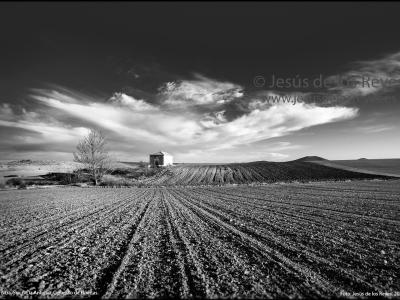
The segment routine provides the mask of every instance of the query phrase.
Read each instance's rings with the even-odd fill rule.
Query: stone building
[[[166,166],[173,165],[173,156],[166,152],[161,151],[156,153],[150,154],[150,167],[162,167]]]

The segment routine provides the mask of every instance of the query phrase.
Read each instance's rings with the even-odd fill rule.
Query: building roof
[[[163,151],[158,151],[160,152],[149,154],[152,155],[167,155],[172,156],[168,153]]]

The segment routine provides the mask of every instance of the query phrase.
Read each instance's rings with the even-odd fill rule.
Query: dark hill
[[[307,156],[303,157],[299,159],[295,160],[296,161],[305,161],[303,162],[312,161],[323,161],[327,160],[323,158],[318,156]]]
[[[163,169],[154,176],[146,178],[142,183],[152,185],[198,185],[231,184],[268,183],[274,182],[291,181],[313,181],[336,180],[361,179],[387,179],[392,177],[350,171],[310,162],[297,160],[288,162],[271,162],[263,161],[246,163],[228,164],[204,165],[181,165],[170,167]]]

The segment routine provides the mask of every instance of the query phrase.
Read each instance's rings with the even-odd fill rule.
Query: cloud
[[[51,92],[48,96],[40,96],[34,95],[33,98],[50,107],[58,109],[64,113],[81,120],[91,123],[94,127],[103,128],[122,136],[130,137],[134,140],[144,140],[154,142],[169,144],[168,133],[169,130],[173,131],[178,134],[192,134],[191,130],[194,126],[193,122],[187,120],[183,117],[175,116],[175,118],[170,118],[161,111],[145,109],[143,109],[143,105],[132,105],[131,102],[124,105],[121,101],[118,106],[111,103],[99,103],[97,102],[76,104],[64,102],[58,98],[53,98]]]
[[[79,119],[90,122],[95,125],[113,132],[118,135],[138,141],[144,141],[171,146],[197,146],[202,148],[217,149],[230,147],[244,143],[251,143],[265,139],[284,135],[308,127],[351,118],[357,116],[357,109],[342,107],[321,107],[302,103],[295,105],[279,103],[275,105],[258,108],[231,121],[227,121],[222,110],[212,114],[190,113],[184,114],[177,112],[165,111],[159,108],[141,103],[128,97],[129,101],[119,101],[117,106],[110,105],[114,103],[88,103],[78,104],[66,102],[50,96],[54,93],[49,93],[50,97],[38,96],[34,96],[35,99],[53,108],[58,109]]]
[[[200,121],[200,123],[203,127],[208,128],[213,128],[219,126],[219,125],[227,122],[227,120],[224,114],[225,114],[225,110],[220,111],[206,114],[204,116]]]
[[[290,156],[287,154],[267,151],[262,147],[245,147],[245,149],[238,148],[234,148],[227,151],[224,150],[220,152],[216,151],[211,152],[206,150],[198,149],[187,151],[180,153],[177,162],[194,162],[199,161],[199,157],[201,157],[201,162],[216,163],[214,162],[225,163],[233,163],[246,162],[266,160],[282,161],[286,160]]]
[[[2,117],[2,119],[8,118],[13,115],[13,112],[9,104],[7,103],[3,103],[0,107],[0,114]]]
[[[328,90],[338,92],[342,95],[350,97],[365,96],[384,91],[389,91],[399,86],[400,82],[400,52],[384,56],[380,59],[365,61],[359,61],[354,63],[354,69],[339,75],[331,76],[327,78],[331,83],[333,85]]]
[[[274,159],[278,159],[279,160],[284,159],[289,157],[289,155],[280,153],[269,152],[271,153],[267,153],[267,155],[268,155]]]
[[[355,128],[357,129],[356,130],[365,134],[380,133],[382,132],[391,130],[396,128],[395,126],[387,125],[382,124],[382,125],[361,126]]]
[[[299,103],[295,105],[281,103],[261,109],[255,109],[248,114],[243,115],[235,120],[218,125],[209,135],[209,141],[214,140],[219,141],[215,148],[226,148],[245,143],[251,143],[270,138],[282,136],[309,127],[352,118],[356,117],[359,110],[355,108],[339,107],[320,107],[310,104]],[[206,138],[208,133],[205,133]]]
[[[267,145],[268,150],[271,151],[280,151],[298,149],[303,147],[300,145],[296,145],[286,141],[281,141],[283,142],[277,142],[270,144]]]
[[[310,95],[310,93],[300,92],[287,92],[285,93],[268,90],[263,90],[265,91],[260,91],[256,93],[250,101],[248,101],[248,109],[251,111],[257,109],[264,109],[276,104],[290,104],[295,105],[299,103],[306,102]]]
[[[30,112],[23,109],[21,114],[16,114],[9,105],[3,105],[0,108],[0,126],[3,130],[0,130],[0,138],[2,141],[2,149],[6,148],[19,151],[22,150],[39,151],[55,151],[61,152],[71,150],[71,146],[77,140],[87,134],[88,129],[84,127],[65,124],[61,123],[56,120],[49,118],[43,118],[38,114],[34,112]]]
[[[184,80],[166,83],[159,88],[159,95],[164,103],[170,105],[186,105],[184,106],[195,105],[224,104],[232,100],[243,96],[242,87],[232,83],[226,82],[222,82],[208,78],[198,74],[195,74],[193,80]]]
[[[23,109],[21,114],[16,114],[7,103],[1,107],[1,126],[23,130],[19,136],[21,141],[31,144],[40,144],[59,143],[60,148],[71,149],[91,126],[103,130],[110,141],[110,150],[115,153],[125,155],[123,159],[131,160],[135,153],[140,153],[141,158],[147,153],[162,149],[174,153],[177,157],[190,158],[195,153],[200,153],[197,159],[226,158],[245,160],[256,155],[250,151],[240,152],[248,145],[276,137],[284,136],[308,127],[350,119],[357,116],[358,110],[354,108],[336,106],[328,107],[321,107],[314,104],[298,103],[276,103],[272,105],[246,95],[247,103],[242,105],[247,109],[237,111],[232,102],[238,100],[244,102],[242,88],[234,83],[216,81],[197,74],[194,80],[187,80],[178,82],[165,89],[166,83],[161,90],[162,98],[152,103],[145,99],[138,99],[121,92],[114,93],[107,101],[70,90],[34,89],[30,97],[40,106],[40,110],[29,112]],[[262,152],[261,159],[281,159],[287,157],[282,151],[293,149],[294,145],[281,144]],[[226,155],[226,148],[237,156]],[[203,109],[194,109],[192,105],[201,106]],[[181,100],[181,106],[176,106]]]
[[[132,97],[120,92],[117,92],[113,94],[113,95],[108,101],[113,104],[115,105],[119,105],[123,107],[127,107],[132,109],[134,111],[154,111],[158,109],[154,106],[148,103],[143,100],[138,100]]]

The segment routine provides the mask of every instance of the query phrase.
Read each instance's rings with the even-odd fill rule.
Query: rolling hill
[[[332,167],[306,161],[297,160],[286,162],[270,162],[264,161],[245,163],[226,164],[214,165],[181,165],[165,168],[155,175],[144,179],[143,183],[151,185],[199,185],[230,184],[268,183],[286,181],[313,181],[336,180],[359,179],[389,179],[390,177],[381,175],[361,173]]]
[[[330,161],[326,160],[316,160],[312,162],[322,165],[345,170],[350,171],[363,173],[383,175],[390,176],[400,177],[400,159],[370,159],[363,158],[355,160],[334,160]]]
[[[318,156],[307,156],[300,158],[294,161],[303,161],[308,162],[321,161],[325,161],[327,160],[323,158]]]

